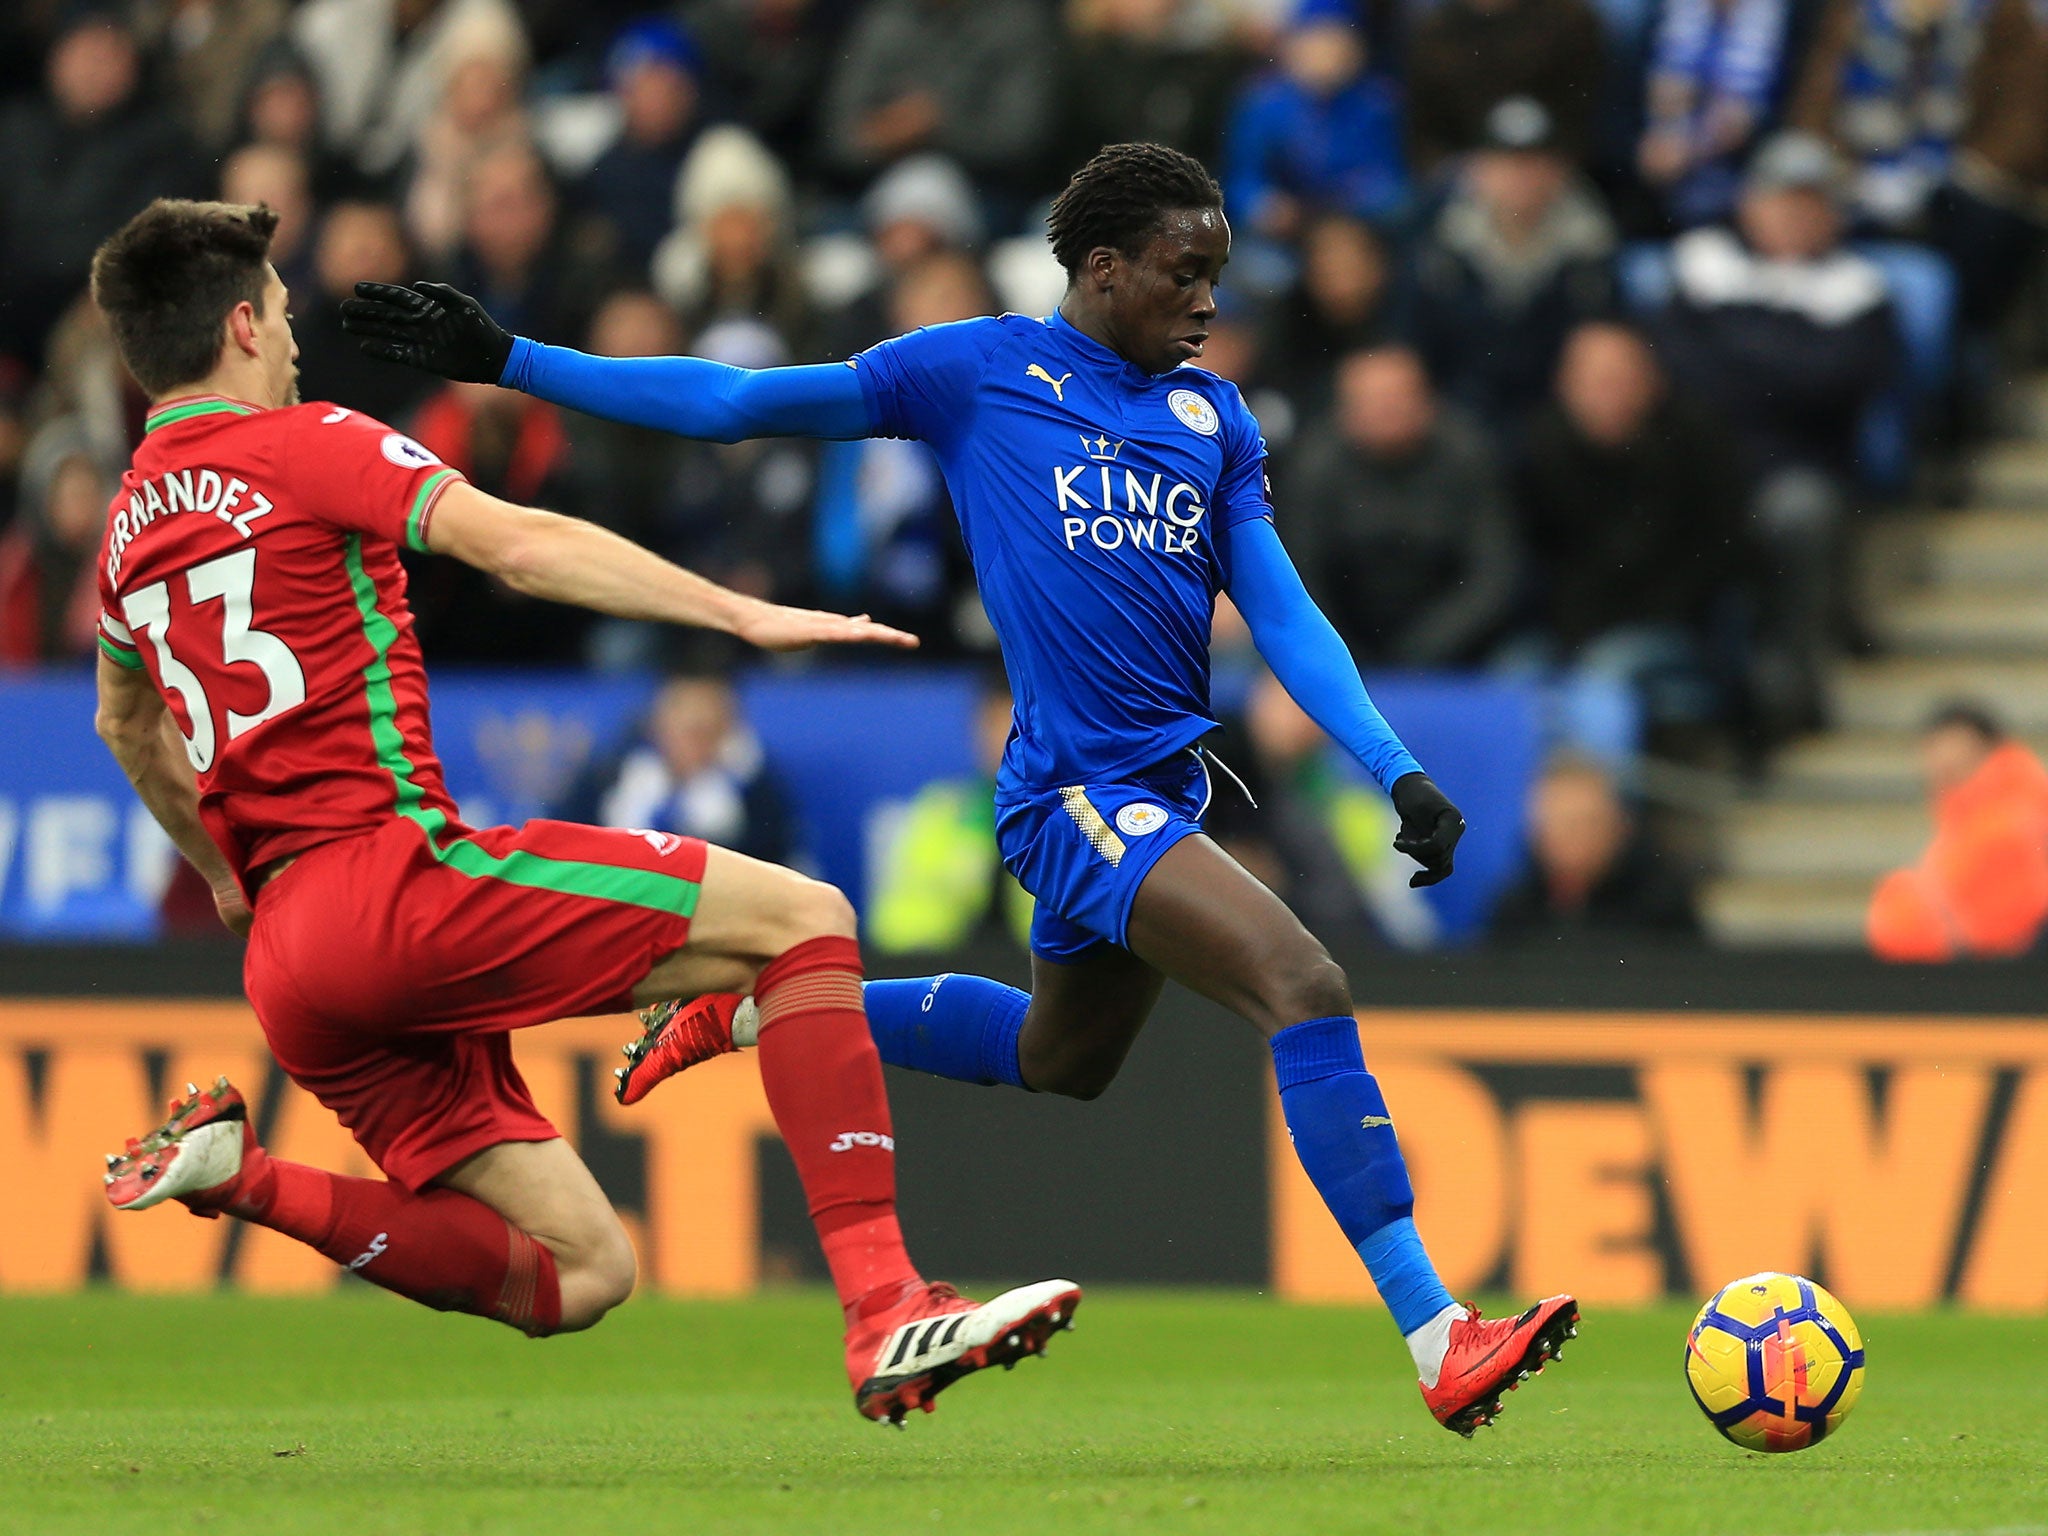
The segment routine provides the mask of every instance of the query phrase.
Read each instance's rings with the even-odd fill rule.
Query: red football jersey
[[[397,549],[401,540],[421,551],[435,501],[459,475],[410,438],[363,414],[322,402],[268,410],[218,396],[177,399],[155,408],[110,512],[100,554],[101,650],[120,666],[146,668],[177,722],[198,777],[203,821],[239,877],[323,842],[409,814],[433,829],[456,818],[430,738],[427,686]]]

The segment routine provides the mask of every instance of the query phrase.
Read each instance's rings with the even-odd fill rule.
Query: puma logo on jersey
[[[1367,1115],[1362,1118],[1360,1123],[1362,1128],[1392,1127],[1394,1123],[1389,1117],[1376,1115]]]
[[[660,856],[666,856],[676,851],[682,844],[682,838],[674,834],[658,830],[634,828],[629,830],[642,839]]]
[[[1074,375],[1071,371],[1062,375],[1056,380],[1041,364],[1033,363],[1026,368],[1026,376],[1041,380],[1050,386],[1058,400],[1063,403],[1063,384]]]

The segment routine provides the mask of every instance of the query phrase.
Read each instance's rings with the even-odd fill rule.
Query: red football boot
[[[1052,1333],[1070,1328],[1082,1294],[1079,1287],[1066,1280],[1048,1280],[1008,1291],[986,1303],[975,1303],[944,1283],[908,1282],[896,1304],[856,1322],[847,1333],[847,1362],[858,1411],[867,1418],[901,1427],[907,1412],[918,1407],[931,1413],[936,1394],[968,1374],[999,1363],[1007,1369],[1032,1354],[1043,1355]]]
[[[640,1012],[644,1032],[639,1040],[623,1048],[628,1064],[615,1070],[615,1096],[622,1105],[636,1104],[664,1080],[696,1064],[753,1042],[758,1027],[752,999],[733,994],[711,993],[689,1001],[665,1001]],[[735,1041],[736,1024],[742,1037]]]
[[[1421,1385],[1423,1399],[1439,1422],[1468,1439],[1502,1412],[1501,1395],[1543,1369],[1546,1361],[1560,1357],[1562,1341],[1576,1336],[1579,1315],[1574,1297],[1562,1295],[1544,1299],[1512,1319],[1482,1321],[1478,1307],[1466,1304],[1467,1318],[1451,1323],[1449,1346],[1435,1386]]]
[[[209,1091],[188,1083],[185,1098],[170,1101],[167,1122],[141,1139],[130,1139],[123,1154],[108,1154],[104,1180],[106,1196],[118,1211],[143,1210],[172,1197],[186,1201],[198,1214],[215,1216],[238,1186],[248,1160],[261,1156],[243,1097],[223,1075]]]

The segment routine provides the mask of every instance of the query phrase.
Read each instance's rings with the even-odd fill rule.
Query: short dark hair
[[[1166,146],[1140,142],[1106,145],[1079,169],[1053,203],[1046,223],[1053,253],[1070,277],[1077,273],[1092,249],[1107,247],[1135,256],[1169,212],[1181,209],[1220,209],[1224,203],[1221,187],[1198,160]]]
[[[107,317],[123,359],[141,387],[153,397],[212,373],[222,346],[221,326],[237,304],[248,300],[261,314],[269,249],[279,215],[268,207],[158,198],[99,247],[92,262],[91,287],[94,300]]]
[[[1923,734],[1932,734],[1937,731],[1952,728],[1966,729],[1977,735],[1988,745],[1997,745],[2005,740],[2006,732],[2002,724],[1988,707],[1970,700],[1954,699],[1942,703],[1930,713],[1923,728]]]

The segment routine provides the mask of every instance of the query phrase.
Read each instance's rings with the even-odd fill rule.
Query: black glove
[[[1426,775],[1417,771],[1399,778],[1391,789],[1391,799],[1400,818],[1400,827],[1393,844],[1396,851],[1412,857],[1424,866],[1410,878],[1410,887],[1426,887],[1440,882],[1452,874],[1454,852],[1467,827],[1462,814]]]
[[[342,325],[367,356],[403,364],[461,382],[498,384],[512,348],[513,336],[498,325],[477,300],[445,284],[422,282],[408,287],[372,282],[356,283],[355,296],[341,304]]]

